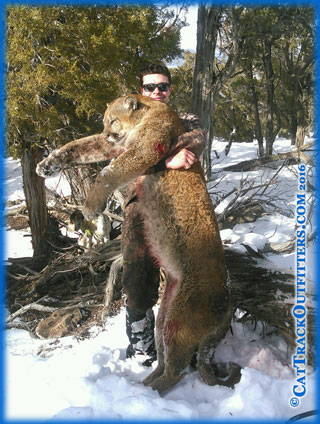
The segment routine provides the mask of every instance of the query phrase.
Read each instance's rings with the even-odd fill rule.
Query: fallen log
[[[302,152],[309,149],[315,144],[311,142],[302,147],[301,149],[283,153],[279,153],[271,155],[267,155],[259,158],[252,159],[233,165],[223,168],[223,171],[240,172],[252,171],[257,169],[261,169],[262,166],[267,165],[273,162],[288,160],[292,159],[296,163],[301,161],[307,164],[312,164],[312,158]]]

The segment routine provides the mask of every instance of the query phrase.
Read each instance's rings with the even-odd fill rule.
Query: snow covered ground
[[[289,403],[296,379],[291,356],[283,339],[275,334],[263,337],[261,324],[254,329],[250,324],[233,323],[233,334],[229,333],[220,345],[216,355],[217,359],[237,362],[243,367],[241,380],[234,389],[218,386],[210,387],[200,382],[197,372],[191,372],[168,393],[162,398],[151,389],[143,386],[140,381],[152,371],[142,365],[143,357],[125,359],[125,350],[128,342],[125,332],[125,317],[123,309],[118,316],[108,319],[104,328],[91,328],[91,339],[79,340],[71,336],[60,339],[42,340],[31,337],[27,331],[14,329],[5,332],[6,347],[5,362],[5,415],[7,419],[112,420],[130,419],[151,420],[195,420],[199,419],[228,420],[286,420],[295,415],[315,408],[315,372],[309,368],[306,383],[307,395],[302,398],[299,408],[292,408]],[[285,167],[278,175],[276,183],[260,195],[261,201],[267,203],[270,195],[277,196],[277,205],[282,212],[264,216],[252,223],[238,224],[231,230],[223,230],[221,234],[224,242],[236,249],[244,249],[243,243],[257,251],[262,249],[267,242],[281,242],[289,240],[294,234],[295,218],[295,198],[297,190],[297,166]],[[219,183],[212,191],[212,198],[215,203],[243,181],[245,177],[257,184],[271,179],[277,170],[254,171],[246,173],[221,173],[222,168],[238,162],[256,157],[257,146],[252,143],[234,143],[228,156],[224,154],[225,143],[214,140],[213,147],[220,159],[213,158],[213,171],[218,173]],[[28,232],[16,231],[6,228],[6,257],[32,256],[32,249]],[[23,201],[20,163],[9,158],[7,162],[7,199]],[[294,273],[295,267],[295,253],[287,255],[268,255],[263,264],[268,267]],[[309,291],[314,292],[315,275],[314,264],[316,246],[308,246],[308,277]],[[65,182],[55,178],[46,182],[51,187],[65,192]],[[274,147],[278,152],[290,150],[289,141],[278,139]],[[216,212],[222,213],[234,194],[231,194],[218,205]],[[210,192],[213,183],[208,183]]]

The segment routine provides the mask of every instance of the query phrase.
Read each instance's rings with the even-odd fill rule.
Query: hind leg
[[[164,339],[162,357],[163,362],[159,364],[158,368],[148,377],[144,380],[144,384],[150,386],[153,390],[157,390],[161,395],[170,389],[185,376],[185,370],[188,366],[191,360],[197,344],[196,342],[188,337],[181,336],[181,333],[185,334],[189,332],[187,328],[179,328],[179,334],[175,334],[171,336],[170,341],[166,341],[164,336]],[[158,354],[160,357],[160,353],[158,350]],[[175,329],[168,331],[174,331]]]
[[[241,379],[241,367],[237,364],[233,362],[217,363],[214,359],[216,348],[221,338],[211,334],[201,341],[199,349],[197,368],[201,378],[205,383],[211,386],[216,385],[221,385],[233,388]]]
[[[156,342],[157,356],[158,364],[156,369],[147,377],[143,380],[143,384],[149,386],[150,386],[153,381],[159,377],[164,373],[165,366],[164,349],[162,337],[162,334],[157,333],[156,338]]]
[[[183,311],[176,306],[177,296],[180,286],[180,280],[167,275],[167,284],[166,288],[157,317],[156,328],[156,335],[158,362],[158,367],[142,382],[156,390],[161,394],[169,389],[181,379],[184,375],[183,371],[189,364],[197,344],[197,339],[188,327],[187,320],[182,318]]]

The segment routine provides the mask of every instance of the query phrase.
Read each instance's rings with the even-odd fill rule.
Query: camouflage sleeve
[[[183,114],[179,115],[179,117],[187,132],[190,132],[195,129],[201,129],[201,125],[200,120],[197,115],[196,115],[189,113],[187,114]]]
[[[206,139],[206,133],[201,127],[200,119],[196,115],[192,114],[185,114],[180,116],[180,118],[187,132],[177,138],[173,144],[174,148],[171,154],[172,155],[176,153],[180,150],[184,148],[191,151],[199,158],[205,147]]]
[[[189,150],[196,155],[198,160],[205,147],[206,143],[206,135],[205,131],[201,128],[200,119],[195,115],[188,113],[189,114],[180,115],[179,117],[185,128],[186,132],[178,137],[172,141],[172,147],[169,156],[173,156],[181,150],[185,149]]]

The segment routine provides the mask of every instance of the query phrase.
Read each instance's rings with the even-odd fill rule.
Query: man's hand
[[[198,159],[195,155],[195,154],[190,151],[186,149],[182,149],[176,154],[167,158],[165,161],[166,168],[169,169],[182,169],[180,168],[189,169],[196,161],[197,163]]]

